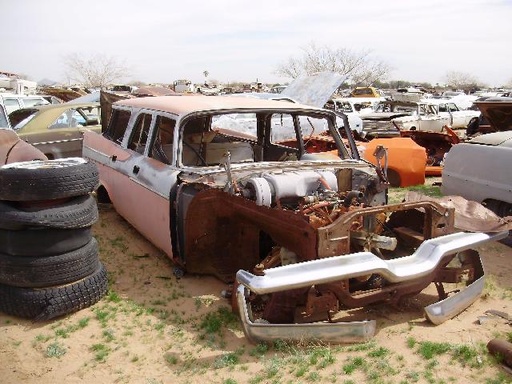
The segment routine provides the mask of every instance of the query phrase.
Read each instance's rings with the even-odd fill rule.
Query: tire
[[[91,227],[73,229],[49,229],[43,228],[27,230],[20,230],[16,231],[0,229],[0,252],[12,256],[33,256],[37,255],[42,257],[66,253],[77,249],[84,246],[91,240],[92,236]]]
[[[389,169],[388,167],[388,174],[387,172],[388,180],[389,182],[391,187],[400,187],[401,182],[401,178],[399,173],[392,169]]]
[[[84,195],[93,191],[99,184],[98,170],[95,164],[79,157],[71,157],[71,158],[13,163],[0,167],[0,200],[19,201],[50,200]]]
[[[0,284],[4,284],[17,287],[32,288],[38,288],[56,286],[66,284],[80,280],[94,273],[99,266],[98,249],[98,243],[93,237],[90,242],[84,246],[76,250],[66,253],[58,255],[43,257],[36,256],[32,257],[20,257],[8,255],[0,253]]]
[[[103,265],[100,263],[98,269],[92,274],[85,278],[70,284],[40,289],[24,288],[14,287],[7,285],[0,285],[0,311],[13,316],[30,319],[37,321],[43,321],[74,312],[92,305],[99,301],[106,294],[108,287],[107,273]]]
[[[4,202],[0,201],[0,229],[9,230],[19,230],[35,228],[53,228],[68,229],[89,227],[97,221],[98,217],[97,203],[91,195],[85,195],[72,198],[60,204],[48,207],[36,208],[25,207],[23,209],[15,207],[13,203]]]

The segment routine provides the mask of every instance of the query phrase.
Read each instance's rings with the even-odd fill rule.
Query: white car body
[[[460,108],[456,102],[452,100],[436,99],[429,99],[429,102],[437,106],[437,110],[439,115],[444,118],[449,119],[451,128],[456,129],[466,129],[470,121],[475,118],[479,117],[481,113],[480,111],[470,110],[466,109],[466,110]]]
[[[461,110],[455,103],[448,100],[434,99],[426,99],[417,103],[417,109],[409,116],[398,117],[393,120],[401,130],[416,130],[423,131],[442,132],[445,125],[449,126],[453,129],[466,129],[471,120],[480,116],[480,112],[472,110]]]
[[[478,136],[466,142],[458,144],[452,147],[445,157],[442,184],[442,191],[444,195],[459,195],[467,199],[482,203],[500,216],[508,216],[512,214],[512,168],[506,165],[512,158],[512,131],[503,131]]]

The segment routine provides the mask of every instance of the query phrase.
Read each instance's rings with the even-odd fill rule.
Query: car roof
[[[512,131],[500,131],[502,132],[497,132],[480,135],[473,138],[468,143],[474,144],[478,144],[495,146],[512,147]]]
[[[27,131],[31,126],[36,125],[36,126],[43,125],[49,125],[65,111],[70,109],[94,107],[100,107],[100,103],[88,103],[72,104],[63,103],[59,104],[52,104],[21,109],[24,110],[37,110],[34,117],[22,128]]]
[[[143,108],[172,113],[178,115],[186,115],[195,112],[221,112],[227,110],[239,110],[264,109],[281,111],[288,110],[298,110],[303,109],[319,111],[323,109],[285,101],[268,100],[249,97],[213,96],[192,96],[184,95],[182,96],[173,96],[147,97],[121,100],[114,103],[114,105],[120,105],[138,108]]]

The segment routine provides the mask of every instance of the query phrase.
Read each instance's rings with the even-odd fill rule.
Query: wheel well
[[[96,192],[97,200],[98,203],[111,203],[111,201],[108,192],[103,185],[101,185],[97,188]]]
[[[482,202],[483,205],[487,208],[492,211],[497,215],[501,217],[505,217],[510,215],[512,211],[512,204],[498,200],[492,199],[487,199]]]

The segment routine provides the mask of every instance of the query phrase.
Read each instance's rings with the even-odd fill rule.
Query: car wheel
[[[99,267],[98,246],[96,239],[92,238],[90,242],[78,249],[67,253],[44,257],[38,256],[13,256],[0,253],[0,284],[4,284],[12,286],[29,288],[38,288],[61,285],[80,280],[85,277],[90,275]]]
[[[511,204],[504,202],[500,202],[497,212],[498,216],[503,217],[512,216],[512,204]]]
[[[90,241],[92,237],[91,227],[83,227],[85,228],[68,229],[40,228],[28,230],[6,230],[0,229],[0,252],[13,256],[32,256],[37,255],[41,257],[54,255],[69,252],[82,247]]]
[[[392,169],[388,169],[387,174],[388,180],[389,182],[391,187],[400,187],[401,179],[399,173]]]
[[[108,287],[108,282],[107,273],[102,263],[100,263],[96,271],[85,278],[66,285],[57,286],[39,289],[15,287],[7,285],[0,285],[0,311],[10,315],[34,320],[35,321],[45,321],[63,315],[71,313],[90,306],[97,302],[106,294]]]
[[[21,162],[8,164],[0,167],[0,200],[19,201],[49,200],[84,195],[93,191],[99,183],[98,171],[95,164],[84,159],[76,157],[63,159]]]
[[[9,230],[20,230],[34,228],[56,228],[65,229],[89,227],[97,221],[98,217],[97,203],[92,196],[86,195],[72,198],[57,205],[43,206],[40,208],[36,205],[28,205],[21,207],[14,203],[10,202],[0,201],[0,229]]]

